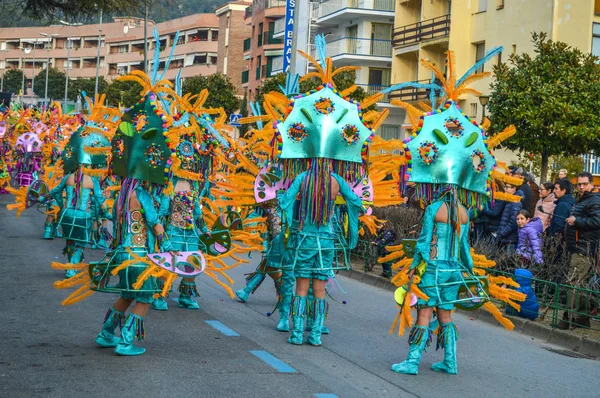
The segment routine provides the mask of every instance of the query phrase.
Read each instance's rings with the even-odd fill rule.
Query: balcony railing
[[[421,88],[414,88],[408,87],[398,90],[392,91],[388,96],[390,101],[391,100],[397,99],[405,102],[425,100],[429,98],[430,90]],[[431,80],[425,79],[423,80],[414,81],[417,83],[430,83]]]
[[[385,89],[389,87],[389,85],[364,84],[357,84],[357,86],[361,88],[365,91],[368,96],[378,93]],[[388,94],[384,94],[384,95],[383,99],[378,102],[383,102],[387,103],[391,102]]]
[[[266,45],[274,45],[281,44],[283,43],[283,39],[277,38],[278,39],[273,38],[274,32],[269,31],[265,31],[263,35],[263,44]]]
[[[279,34],[284,33],[285,29],[285,18],[278,18],[274,23],[273,35],[274,34]]]
[[[378,11],[388,11],[392,12],[395,11],[395,0],[327,0],[320,3],[313,3],[313,7],[311,13],[311,17],[322,18],[347,8],[356,9],[363,9],[371,11],[373,10]]]
[[[242,72],[241,81],[242,84],[248,83],[249,79],[249,71],[247,70]]]
[[[266,7],[268,8],[285,7],[286,7],[286,0],[268,0],[267,3]]]
[[[332,57],[343,55],[360,55],[365,56],[392,57],[392,49],[391,40],[384,40],[360,38],[344,37],[327,43],[327,54]],[[319,56],[317,55],[313,44],[311,47],[311,55],[315,57]]]
[[[248,38],[244,40],[243,49],[244,52],[250,51],[251,47],[251,38]]]
[[[450,30],[450,14],[448,14],[443,16],[418,22],[414,24],[408,25],[395,29],[393,33],[393,37],[392,41],[394,46],[403,46],[418,43],[425,40],[449,36]]]

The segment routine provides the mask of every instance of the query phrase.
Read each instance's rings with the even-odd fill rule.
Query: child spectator
[[[537,318],[539,314],[539,305],[532,284],[533,275],[529,270],[523,269],[515,269],[515,280],[521,286],[515,290],[517,291],[526,294],[526,300],[520,304],[521,308],[518,312],[508,305],[504,313],[509,315],[513,315],[533,320]]]
[[[543,264],[542,249],[541,251],[543,227],[541,220],[538,218],[531,218],[530,213],[526,210],[521,210],[515,219],[519,229],[518,234],[518,241],[517,254],[521,256],[525,264],[531,263],[532,262],[536,264]]]

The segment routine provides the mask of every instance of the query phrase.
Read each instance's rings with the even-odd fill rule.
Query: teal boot
[[[309,296],[307,300],[307,305],[308,311],[306,319],[306,326],[305,330],[310,332],[312,329],[313,320],[314,316],[310,312],[313,307],[312,303],[315,299]],[[321,329],[321,334],[325,334],[326,335],[330,334],[330,332],[328,328],[323,324],[322,328]],[[326,309],[325,318],[323,319],[327,319],[327,317],[328,305],[327,304]],[[309,289],[309,294],[311,294],[310,291]]]
[[[136,346],[132,344],[137,336],[138,341],[143,340],[145,336],[144,325],[144,319],[136,314],[130,313],[121,329],[121,337],[115,349],[115,355],[131,356],[142,355],[147,350],[144,348]]]
[[[182,281],[179,286],[178,290],[180,294],[178,302],[179,303],[179,307],[189,309],[199,309],[199,305],[194,298],[199,296],[196,286],[195,282],[188,282]]]
[[[44,228],[43,239],[48,240],[52,240],[53,238],[52,227],[53,223],[46,222]]]
[[[325,299],[313,299],[312,307],[310,311],[312,316],[312,327],[306,342],[311,345],[316,346],[322,346],[321,337],[325,315],[327,312],[327,304]]]
[[[163,311],[167,311],[168,309],[168,304],[164,297],[161,296],[160,298],[154,299],[152,303],[151,302],[151,306],[154,310]]]
[[[295,296],[292,301],[292,306],[293,328],[291,335],[288,340],[289,344],[299,345],[303,345],[304,324],[305,320],[304,319],[306,312],[306,306],[307,298],[302,296]]]
[[[277,331],[286,332],[290,331],[289,321],[292,299],[294,295],[293,291],[295,282],[295,278],[293,270],[283,269],[280,289],[279,294],[281,298],[279,309],[280,319],[276,328]]]
[[[260,285],[265,279],[266,275],[257,271],[249,275],[246,279],[246,286],[242,289],[235,292],[236,296],[244,303],[246,302],[250,294],[254,293],[254,292]]]
[[[58,231],[58,226],[59,224],[55,222],[56,223],[51,223],[51,232],[53,237],[57,238],[61,238],[62,236]]]
[[[418,367],[423,351],[425,351],[426,347],[430,345],[430,333],[428,327],[420,326],[417,325],[413,327],[410,333],[409,340],[410,349],[406,360],[401,363],[395,364],[392,365],[391,370],[398,373],[417,375],[418,373]]]
[[[125,316],[123,312],[118,311],[111,307],[107,313],[100,333],[95,340],[98,345],[105,348],[116,347],[120,339],[115,336],[115,331],[117,327],[122,327]]]
[[[436,350],[442,347],[444,350],[444,360],[433,364],[431,369],[437,372],[442,372],[454,375],[457,375],[456,351],[456,343],[458,339],[458,332],[456,327],[453,322],[445,324],[440,324],[438,331],[438,336]]]
[[[76,264],[80,263],[83,259],[83,248],[76,246],[67,249],[68,262],[72,264]],[[77,271],[73,269],[67,269],[65,272],[65,278],[71,278],[77,274]]]

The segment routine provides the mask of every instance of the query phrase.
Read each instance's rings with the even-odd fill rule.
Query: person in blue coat
[[[547,230],[547,235],[558,237],[564,242],[565,236],[565,232],[566,220],[571,214],[572,209],[575,203],[575,198],[571,195],[572,191],[572,185],[567,179],[562,179],[555,182],[554,190],[554,194],[557,199],[555,202],[556,206],[554,210],[550,224]]]
[[[525,301],[521,303],[521,311],[516,311],[510,306],[506,308],[505,312],[506,314],[534,320],[539,316],[539,304],[532,285],[533,274],[529,270],[523,269],[517,269],[514,271],[516,282],[521,286],[515,290],[517,291],[526,294],[527,296]]]

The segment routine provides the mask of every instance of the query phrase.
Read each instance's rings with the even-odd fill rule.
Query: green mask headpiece
[[[105,166],[107,163],[107,154],[103,153],[101,148],[105,148],[109,146],[109,142],[103,135],[86,127],[92,127],[98,129],[92,123],[81,127],[72,134],[67,144],[61,154],[64,166],[63,167],[65,174],[73,173],[79,165],[94,166]],[[99,151],[94,151],[95,147]]]
[[[167,131],[167,118],[157,106],[156,95],[150,92],[132,108],[126,110],[122,117],[116,133],[112,140],[112,174],[123,177],[127,177],[158,184],[167,184],[169,176],[169,171],[171,164],[171,151],[167,143],[168,139],[164,136]]]

